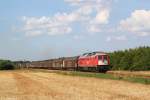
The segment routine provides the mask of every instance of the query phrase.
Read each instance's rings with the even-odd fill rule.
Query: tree
[[[12,62],[8,60],[0,60],[0,70],[10,70],[15,68]]]
[[[111,64],[110,65],[112,68],[112,70],[150,70],[150,47],[144,47],[146,46],[132,49],[130,49],[122,51],[114,51],[116,52],[109,53],[110,57]]]

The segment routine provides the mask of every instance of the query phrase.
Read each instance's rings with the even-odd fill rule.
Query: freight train
[[[33,61],[26,64],[27,67],[30,68],[35,68],[50,69],[67,70],[73,70],[88,71],[92,71],[105,72],[109,69],[110,59],[108,55],[109,54],[107,54],[103,52],[93,52],[91,53],[86,53],[80,56],[70,57],[64,57],[56,59],[52,59],[40,61]]]

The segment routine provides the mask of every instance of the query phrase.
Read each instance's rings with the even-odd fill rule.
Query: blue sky
[[[148,0],[0,0],[0,59],[21,60],[39,60],[52,58],[66,56],[73,56],[92,51],[104,51],[108,52],[116,50],[120,50],[142,46],[150,46],[150,5],[149,7],[150,1]]]

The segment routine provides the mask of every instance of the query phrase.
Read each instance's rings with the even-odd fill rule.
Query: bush
[[[14,64],[10,61],[6,60],[0,60],[0,70],[10,70],[15,69],[15,68]]]
[[[150,70],[150,47],[140,47],[138,48],[130,49],[122,51],[117,51],[110,53],[109,52],[111,65],[112,66],[112,70],[124,70],[137,71],[146,70]]]

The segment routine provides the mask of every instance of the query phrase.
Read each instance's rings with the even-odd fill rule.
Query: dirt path
[[[18,71],[9,71],[5,72],[0,72],[0,85],[1,83],[0,90],[0,100],[149,100],[150,96],[150,85],[144,85],[135,83],[131,83],[122,81],[108,80],[103,79],[87,78],[80,77],[66,76],[61,75],[53,73],[36,72]]]

